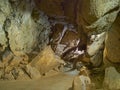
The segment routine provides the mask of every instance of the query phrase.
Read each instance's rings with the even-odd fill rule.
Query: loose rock
[[[61,64],[65,64],[64,63],[60,58],[57,58],[55,54],[51,48],[51,46],[46,46],[48,47],[44,47],[46,48],[34,58],[30,64],[32,67],[36,67],[40,72],[42,74],[44,74],[50,70],[52,70],[52,69],[57,67]]]

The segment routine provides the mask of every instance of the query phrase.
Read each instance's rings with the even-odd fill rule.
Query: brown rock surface
[[[78,76],[76,76],[73,81],[73,90],[91,90],[91,86],[89,85],[91,85],[91,81],[89,77],[82,75]]]
[[[41,77],[40,72],[34,67],[29,66],[31,65],[26,65],[25,70],[28,75],[29,75],[31,79],[37,79]]]
[[[54,18],[57,17],[65,17],[65,19],[71,23],[77,24],[75,23],[77,23],[76,20],[77,22],[78,11],[80,10],[79,7],[80,9],[79,5],[81,4],[80,0],[58,0],[60,1],[56,0],[35,0],[36,4],[39,9],[43,11],[49,16]]]
[[[63,62],[59,57],[55,56],[55,54],[51,48],[51,46],[48,46],[44,48],[44,50],[35,57],[30,64],[32,67],[36,67],[40,72],[42,74],[44,74],[49,71],[52,70],[52,69],[57,67],[61,64],[63,64]]]
[[[109,60],[111,62],[116,63],[120,63],[120,16],[118,16],[118,17],[114,23],[113,24],[111,28],[111,29],[107,34],[105,45],[104,55],[104,59]]]

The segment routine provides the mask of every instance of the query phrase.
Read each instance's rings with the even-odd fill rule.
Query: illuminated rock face
[[[3,11],[1,11],[0,18],[1,16],[0,23],[1,21],[0,38],[0,51],[4,51],[6,46],[8,46],[15,55],[19,56],[23,54],[30,53],[36,48],[43,49],[40,47],[44,47],[49,41],[50,25],[47,19],[47,18],[48,17],[41,13],[43,12],[38,13],[38,17],[39,16],[37,20],[35,18],[33,12],[35,12],[35,7],[33,2],[29,0],[25,1],[11,1],[11,3],[8,2],[8,0],[6,0],[2,2],[1,5]],[[7,8],[3,8],[6,7],[7,5]],[[18,4],[19,2],[19,6]]]
[[[6,17],[8,17],[11,11],[10,2],[9,4],[8,0],[3,0],[5,1],[1,1],[0,6],[1,9],[0,14],[0,52],[3,52],[7,46],[8,45],[7,40],[6,33],[4,29],[4,22],[6,21]]]

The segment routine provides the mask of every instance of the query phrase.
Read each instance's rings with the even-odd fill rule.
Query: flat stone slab
[[[36,80],[22,81],[0,81],[0,90],[68,90],[72,87],[72,83],[74,76],[71,76],[63,74],[58,74],[53,76],[41,78]]]

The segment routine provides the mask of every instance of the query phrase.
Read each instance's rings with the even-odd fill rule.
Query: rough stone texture
[[[93,0],[83,0],[83,2],[81,3],[83,3],[81,8],[82,22],[83,26],[87,32],[90,32],[90,34],[97,34],[102,32],[105,31],[109,30],[109,29],[114,21],[115,21],[116,18],[118,13],[119,13],[119,0],[113,0],[115,1],[109,0],[99,0],[101,1]],[[105,8],[102,8],[103,7]]]
[[[4,80],[14,80],[14,77],[11,72],[4,75]]]
[[[119,31],[120,27],[120,15],[119,15],[115,22],[113,24],[110,30],[107,34],[105,44],[104,56],[104,60],[108,60],[114,63],[120,63],[120,29]]]
[[[12,14],[15,14],[15,18],[14,16],[10,17],[9,17],[11,24],[10,22],[10,27],[8,27],[8,35],[10,47],[12,51],[15,55],[19,55],[19,56],[25,53],[30,53],[34,49],[41,43],[42,45],[43,41],[41,40],[44,40],[44,43],[48,43],[47,38],[48,38],[47,35],[48,35],[50,30],[49,25],[48,21],[47,23],[47,18],[44,18],[42,14],[38,15],[40,16],[38,20],[37,19],[37,23],[36,24],[34,20],[31,16],[31,15],[33,11],[33,3],[28,0],[29,1],[22,1],[18,2],[20,3],[16,9],[16,12]],[[40,40],[38,39],[43,38]],[[42,31],[42,35],[41,33]]]
[[[36,67],[40,72],[42,74],[44,74],[49,71],[57,67],[61,64],[65,64],[64,63],[60,58],[56,57],[54,52],[53,51],[50,46],[46,46],[48,47],[44,47],[46,48],[34,58],[30,64],[32,67]]]
[[[90,57],[90,61],[94,67],[96,67],[100,66],[103,60],[103,56],[104,44],[105,39],[106,35],[106,34],[104,31],[103,33],[96,35],[92,35],[90,39],[90,44],[88,44],[87,48],[87,52]]]
[[[17,71],[18,69],[18,74],[17,72],[18,76],[16,78],[16,80],[30,80],[31,79],[22,69],[18,68]]]
[[[10,49],[14,54],[18,56],[23,55],[27,53],[32,53],[30,52],[36,49],[36,48],[40,50],[47,44],[48,44],[49,40],[50,26],[50,22],[49,24],[47,16],[43,14],[43,13],[36,9],[35,5],[34,4],[33,0],[21,1],[15,0],[3,0],[5,1],[1,1],[0,6],[0,41],[0,52],[5,50],[5,48],[10,48]]]
[[[100,51],[95,54],[95,55],[90,58],[90,61],[94,67],[98,67],[102,64],[103,60],[103,50],[100,50]]]
[[[118,73],[114,67],[108,67],[110,68],[106,68],[105,72],[105,76],[103,86],[105,90],[120,90],[120,73]]]
[[[25,70],[32,80],[33,79],[37,79],[41,77],[40,72],[34,67],[29,66],[31,65],[26,65],[26,66]]]
[[[6,19],[7,16],[10,15],[11,10],[10,3],[8,1],[10,0],[3,0],[5,1],[1,1],[0,6],[0,52],[3,51],[4,51],[8,44],[7,43],[7,39],[4,29],[4,23]]]
[[[82,75],[78,76],[76,76],[73,81],[73,89],[71,90],[92,90],[90,84],[91,86],[91,81],[89,77]]]

